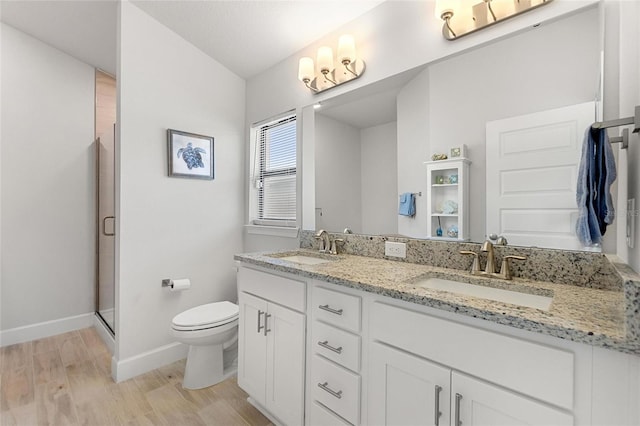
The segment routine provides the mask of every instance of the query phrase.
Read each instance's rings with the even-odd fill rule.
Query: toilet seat
[[[194,331],[218,327],[237,321],[239,313],[239,308],[237,305],[227,301],[217,302],[201,305],[187,310],[175,316],[172,321],[172,329],[180,331]]]

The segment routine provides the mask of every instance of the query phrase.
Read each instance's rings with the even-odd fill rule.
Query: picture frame
[[[450,148],[450,157],[453,158],[466,158],[466,146],[465,144],[461,144],[460,146]]]
[[[202,135],[171,129],[167,129],[168,159],[168,176],[173,177],[214,180],[214,138],[209,136]]]

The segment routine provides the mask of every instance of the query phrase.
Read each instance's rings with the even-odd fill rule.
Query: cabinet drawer
[[[272,274],[240,266],[237,276],[238,292],[243,291],[255,295],[301,312],[305,312],[306,298],[306,283],[302,281],[298,281]]]
[[[339,364],[356,372],[359,372],[360,366],[360,336],[355,335],[332,326],[314,320],[312,332],[312,346],[315,352],[324,356],[334,361]]]
[[[350,424],[340,417],[316,401],[313,401],[310,405],[310,410],[308,418],[308,426],[349,426]]]
[[[354,424],[358,424],[359,420],[360,404],[360,376],[334,364],[318,355],[314,355],[312,362],[312,378],[311,386],[312,398],[330,409],[348,421]]]
[[[569,410],[573,410],[574,390],[574,353],[509,336],[438,318],[433,316],[378,302],[371,304],[370,329],[371,339],[381,341],[417,355],[486,380]]]
[[[314,319],[319,319],[323,321],[354,332],[358,333],[360,329],[361,298],[359,297],[326,289],[321,287],[313,287],[313,311]]]

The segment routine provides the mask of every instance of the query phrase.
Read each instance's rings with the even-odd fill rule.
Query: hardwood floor
[[[183,360],[120,383],[113,383],[110,372],[111,357],[106,347],[94,329],[88,328],[30,342],[0,348],[0,422],[1,426],[24,425],[88,425],[92,426],[131,425],[165,425],[169,426],[212,425],[271,425],[270,421],[246,401],[247,394],[238,387],[235,378],[202,390],[194,391],[183,389],[181,385],[185,364]]]

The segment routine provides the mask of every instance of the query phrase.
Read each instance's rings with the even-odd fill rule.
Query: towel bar
[[[640,132],[640,105],[635,107],[635,116],[613,120],[600,122],[594,122],[591,127],[597,129],[616,127],[629,125],[633,125],[633,133],[636,133]],[[628,129],[623,129],[623,133],[622,136],[609,138],[609,143],[622,143],[621,149],[628,149],[629,133]]]

